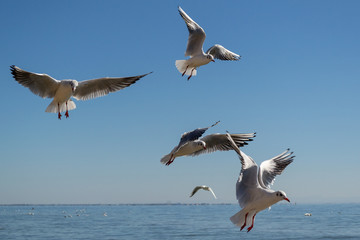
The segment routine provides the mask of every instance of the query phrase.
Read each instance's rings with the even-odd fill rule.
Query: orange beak
[[[212,60],[210,61],[214,62],[216,61]]]
[[[284,198],[284,200],[288,201],[290,204],[290,200],[288,198]]]

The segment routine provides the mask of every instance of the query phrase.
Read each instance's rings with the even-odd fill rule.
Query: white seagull
[[[207,129],[216,125],[219,121],[209,127],[196,129],[190,132],[185,132],[181,137],[179,144],[168,154],[162,157],[161,162],[163,164],[170,165],[174,161],[176,157],[183,156],[196,156],[201,154],[213,152],[218,150],[223,151],[233,150],[225,134],[219,134],[219,133],[208,135],[200,139],[199,138],[204,134]],[[248,133],[246,134],[231,134],[231,136],[235,141],[237,146],[241,147],[248,144],[247,141],[251,141],[255,137],[255,133]]]
[[[198,190],[202,189],[208,191],[210,191],[213,195],[216,200],[217,198],[215,194],[211,188],[205,185],[200,185],[202,186],[196,186],[193,190],[190,196],[191,198]]]
[[[237,153],[240,159],[242,166],[239,178],[236,184],[236,194],[239,204],[243,209],[230,218],[230,219],[234,224],[240,227],[240,231],[245,227],[251,223],[251,226],[246,230],[250,231],[253,227],[256,214],[265,209],[282,200],[290,202],[284,191],[275,191],[269,188],[272,185],[275,179],[276,175],[280,175],[285,168],[294,160],[293,152],[289,152],[289,149],[279,155],[261,163],[260,168],[259,168],[252,158],[248,156],[239,149],[229,134],[227,136],[233,148]]]
[[[232,52],[228,50],[222,46],[217,44],[209,48],[204,54],[203,48],[203,44],[206,37],[205,31],[183,11],[183,10],[179,5],[178,9],[181,16],[184,20],[187,26],[189,32],[189,36],[186,49],[185,56],[190,56],[190,58],[186,60],[176,60],[175,64],[180,73],[182,73],[182,76],[189,75],[188,80],[197,73],[196,69],[200,66],[208,64],[210,61],[215,62],[214,58],[222,60],[239,60],[241,56]]]
[[[106,95],[111,92],[115,92],[131,85],[141,78],[149,74],[146,74],[137,76],[120,78],[113,78],[107,77],[83,81],[79,82],[75,80],[62,80],[60,81],[53,78],[46,74],[39,74],[25,71],[16,66],[12,65],[10,67],[12,75],[17,82],[25,87],[29,88],[33,93],[43,98],[53,98],[53,100],[45,111],[50,112],[58,113],[58,118],[61,119],[61,112],[65,112],[66,119],[69,115],[68,111],[76,108],[75,103],[70,98],[72,97],[78,100],[86,100]]]

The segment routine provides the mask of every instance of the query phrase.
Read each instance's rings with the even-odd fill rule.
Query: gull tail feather
[[[54,112],[52,113],[65,112],[66,110],[66,103],[64,102],[59,104],[59,107],[57,101],[53,100],[48,106],[45,111],[46,112]],[[76,108],[76,106],[74,102],[71,99],[67,101],[67,110],[72,110]],[[59,108],[60,106],[60,110],[59,112]]]
[[[187,68],[188,65],[187,60],[177,60],[176,59],[175,64],[179,72],[182,74],[185,72],[185,75],[190,75],[192,71],[192,76],[196,76],[197,72],[197,71],[195,68],[193,71],[191,70],[194,68],[189,67]]]
[[[245,212],[243,208],[242,210],[238,212],[234,215],[231,217],[230,218],[231,222],[237,226],[242,227],[244,225],[245,221],[246,210]]]
[[[163,164],[166,164],[169,160],[170,162],[171,156],[173,154],[170,153],[162,157],[163,158],[159,161]]]

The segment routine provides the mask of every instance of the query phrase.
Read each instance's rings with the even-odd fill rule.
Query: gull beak
[[[206,146],[204,146],[204,149],[206,149]]]
[[[214,62],[216,61],[212,60],[210,61]]]
[[[290,204],[290,200],[288,198],[284,198],[284,200],[288,201]]]

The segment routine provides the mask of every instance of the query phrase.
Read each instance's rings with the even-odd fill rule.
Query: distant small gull
[[[289,149],[281,154],[261,163],[260,168],[259,168],[252,158],[248,156],[240,150],[231,137],[230,134],[226,134],[233,148],[237,153],[241,162],[242,167],[239,178],[236,184],[236,195],[239,203],[242,208],[242,210],[235,214],[230,219],[235,225],[239,226],[241,230],[251,223],[251,226],[246,230],[250,231],[253,227],[256,214],[265,209],[282,200],[290,202],[284,191],[275,191],[270,189],[270,186],[273,182],[276,176],[281,174],[284,169],[292,162],[294,157],[292,152],[289,153]]]
[[[225,134],[219,134],[219,133],[208,135],[200,139],[199,139],[205,132],[205,131],[219,123],[219,121],[209,127],[196,129],[190,132],[185,132],[181,137],[179,144],[168,154],[162,157],[161,162],[163,164],[170,165],[174,161],[176,157],[185,156],[195,156],[206,153],[210,153],[218,150],[223,151],[233,150],[227,139]],[[236,143],[236,145],[240,147],[248,144],[247,142],[253,140],[251,139],[255,137],[255,133],[249,133],[245,134],[230,134]]]
[[[210,191],[213,195],[216,200],[217,198],[215,194],[211,188],[205,185],[201,185],[203,186],[196,186],[193,190],[190,196],[191,198],[198,190],[202,189],[208,191]]]
[[[239,60],[240,56],[228,50],[222,46],[217,44],[209,48],[204,54],[203,48],[203,44],[206,37],[205,31],[193,20],[187,15],[183,9],[179,5],[178,9],[181,16],[184,20],[187,26],[189,32],[189,36],[186,49],[185,56],[190,56],[190,58],[186,60],[176,60],[175,64],[180,73],[182,73],[182,76],[189,75],[188,80],[197,73],[196,69],[200,66],[205,65],[212,61],[215,62],[214,58],[222,60]]]
[[[65,113],[66,118],[70,117],[68,111],[76,108],[75,103],[69,98],[73,97],[78,100],[86,100],[106,95],[111,92],[115,92],[133,84],[138,80],[151,73],[137,76],[120,78],[113,78],[107,77],[83,81],[79,82],[75,80],[62,80],[60,81],[53,78],[46,74],[39,74],[25,71],[16,66],[12,65],[10,68],[14,79],[20,84],[30,89],[35,94],[43,98],[54,98],[54,99],[47,108],[45,112],[51,112],[58,113],[58,118],[61,119],[61,112],[67,111]]]
[[[310,213],[305,213],[304,216],[312,216],[312,214]]]

